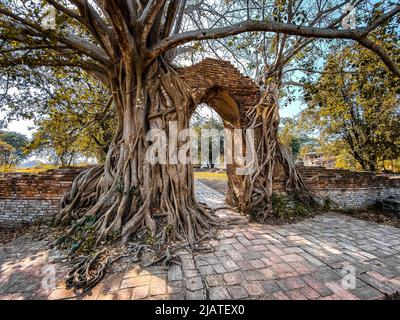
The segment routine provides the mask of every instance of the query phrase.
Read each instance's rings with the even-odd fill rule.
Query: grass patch
[[[195,179],[212,180],[218,180],[227,181],[228,179],[227,173],[223,172],[209,172],[205,171],[205,172],[200,171],[198,172],[194,172],[194,175]]]
[[[21,168],[13,166],[1,166],[0,169],[0,173],[23,173],[34,174],[43,172],[54,169],[58,169],[60,167],[58,166],[47,164],[42,164],[37,166],[29,168]]]
[[[0,166],[0,173],[21,173],[32,174],[36,174],[44,172],[51,170],[56,170],[62,168],[62,167],[58,165],[46,164],[39,164],[39,165],[32,167],[28,168],[24,168],[13,166],[6,165],[4,166]],[[87,164],[79,164],[71,166],[71,168],[82,168],[87,167]]]

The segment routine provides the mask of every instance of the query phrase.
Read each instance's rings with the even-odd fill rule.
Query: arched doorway
[[[195,101],[191,110],[189,110],[191,117],[199,105],[206,104],[212,108],[221,117],[225,130],[233,132],[235,129],[244,130],[249,126],[249,119],[246,113],[259,101],[260,93],[260,88],[251,78],[243,76],[232,64],[226,61],[217,60],[208,58],[197,64],[189,67],[178,69],[178,72],[183,80],[188,84],[192,91],[192,95]],[[236,174],[237,167],[241,165],[233,159],[233,163],[227,165],[228,184],[227,203],[238,206],[240,200],[244,194],[243,186],[244,176]],[[234,155],[235,138],[235,134],[232,134],[232,148],[230,152]]]
[[[240,115],[239,106],[226,88],[216,85],[207,90],[200,101],[200,105],[205,104],[215,111],[222,121],[224,129],[222,133],[224,137],[224,160],[229,160],[226,158],[230,157],[230,161],[224,161],[225,163],[224,167],[227,175],[227,185],[224,194],[226,196],[226,200],[229,204],[236,205],[240,198],[243,192],[242,187],[242,181],[243,177],[236,175],[235,170],[238,165],[234,157],[234,148],[235,144],[234,137],[234,129],[245,129],[240,120]],[[190,110],[193,114],[195,110]],[[227,141],[230,137],[231,141]]]
[[[223,120],[219,114],[211,107],[207,104],[200,104],[195,110],[191,117],[190,122],[192,154],[192,164],[194,172],[195,185],[195,193],[198,201],[205,203],[205,199],[213,198],[218,207],[225,207],[225,200],[228,190],[228,180],[226,166],[224,157],[225,155],[225,125]]]

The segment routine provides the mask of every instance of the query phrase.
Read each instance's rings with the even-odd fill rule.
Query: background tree
[[[342,52],[331,56],[322,75],[316,84],[309,85],[306,98],[309,106],[302,114],[303,121],[308,124],[309,129],[319,129],[322,140],[329,142],[331,151],[333,147],[337,147],[336,154],[344,156],[344,150],[354,158],[364,170],[373,171],[383,169],[384,160],[397,160],[400,156],[400,106],[399,101],[400,81],[385,72],[382,63],[372,54],[360,46],[346,47]],[[389,33],[379,41],[384,41],[391,45]],[[343,143],[335,143],[340,140]]]
[[[12,155],[14,154],[15,150],[12,146],[3,141],[0,141],[0,166],[11,165],[13,161]]]
[[[308,146],[314,145],[316,143],[315,139],[308,136],[306,132],[304,132],[298,124],[296,119],[289,118],[283,118],[281,121],[281,125],[279,129],[279,138],[282,143],[289,148],[293,157],[297,160],[301,160],[302,156],[301,151],[304,150]]]
[[[339,139],[337,140],[333,140],[321,141],[321,142],[318,148],[318,152],[322,154],[325,158],[329,159],[334,159],[334,163],[336,168],[350,170],[355,170],[360,171],[364,169],[361,166],[356,160],[349,152],[349,149],[344,140]]]
[[[112,139],[115,126],[115,110],[108,90],[81,70],[67,67],[62,69],[43,67],[28,68],[24,65],[4,68],[4,72],[0,77],[0,81],[5,89],[1,99],[0,111],[6,116],[6,121],[22,119],[32,121],[36,130],[32,141],[29,146],[28,151],[44,157],[51,155],[53,160],[64,165],[68,163],[70,159],[80,155],[90,158],[96,158],[99,163],[104,163],[107,151]]]
[[[30,140],[24,135],[16,132],[8,132],[4,131],[0,133],[0,142],[2,142],[2,162],[7,165],[17,165],[27,157],[26,150],[25,150]]]
[[[42,115],[34,114],[34,122],[37,129],[29,146],[29,150],[33,152],[44,153],[50,149],[54,152],[59,162],[64,166],[70,165],[72,161],[80,156],[84,156],[88,158],[96,158],[98,163],[104,163],[108,149],[113,137],[113,131],[116,124],[114,110],[109,93],[104,87],[100,86],[91,79],[85,77],[76,79],[73,87],[66,86],[62,83],[56,82],[51,95],[43,101],[43,108],[45,111]],[[61,81],[67,76],[82,76],[79,74],[74,74],[57,71],[53,74]]]

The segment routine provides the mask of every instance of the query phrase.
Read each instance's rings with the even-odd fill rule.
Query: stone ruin
[[[244,129],[248,126],[246,112],[259,101],[260,93],[260,88],[251,78],[243,76],[230,62],[211,59],[206,59],[199,63],[188,67],[177,69],[178,73],[187,83],[192,90],[196,106],[205,102],[220,115],[227,129]],[[60,198],[69,190],[74,178],[83,168],[55,170],[35,175],[23,174],[7,174],[0,177],[0,226],[13,226],[20,223],[33,221],[53,216],[59,209]],[[343,170],[334,170],[321,168],[299,167],[307,186],[317,199],[329,199],[335,207],[345,209],[356,209],[371,206],[386,199],[391,196],[400,200],[400,177],[393,175],[377,175],[366,172],[354,172]],[[235,176],[235,166],[228,166],[227,170],[230,184],[237,197],[242,191],[242,178]],[[279,193],[285,192],[286,176],[278,165],[274,176],[273,191]],[[387,206],[393,206],[393,201],[389,203],[385,202]],[[227,199],[232,196],[228,192]],[[189,112],[194,112],[195,108]]]
[[[60,201],[64,194],[70,189],[73,180],[83,168],[51,170],[43,173],[35,174],[27,174],[11,173],[0,176],[0,227],[11,227],[23,223],[30,223],[37,220],[50,218],[60,209]],[[377,204],[382,204],[394,211],[399,209],[400,189],[400,175],[378,175],[367,172],[354,172],[343,170],[312,167],[299,167],[307,186],[317,199],[329,199],[335,208],[342,209],[358,209],[367,208]],[[285,177],[277,175],[274,179],[273,188],[275,192],[285,192]],[[389,203],[386,199],[391,196],[394,198]]]

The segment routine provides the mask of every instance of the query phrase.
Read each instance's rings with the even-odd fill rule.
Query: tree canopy
[[[0,131],[0,138],[1,148],[0,157],[1,155],[0,165],[17,165],[23,160],[27,157],[26,150],[29,140],[25,135],[15,132]]]
[[[145,31],[139,38],[148,37],[142,56],[146,59],[168,50],[167,58],[176,62],[195,61],[208,55],[233,60],[242,70],[257,79],[277,77],[285,90],[284,100],[290,103],[296,95],[295,88],[304,86],[304,79],[321,71],[322,57],[352,40],[373,51],[393,73],[398,74],[396,55],[391,48],[399,45],[395,38],[379,39],[380,26],[389,26],[396,31],[399,8],[394,1],[283,1],[279,0],[247,1],[144,1],[137,3],[126,1],[111,5],[104,1],[40,1],[34,0],[21,2],[9,0],[0,4],[1,71],[0,81],[3,92],[1,108],[9,120],[19,117],[34,119],[39,131],[32,146],[41,147],[50,145],[65,152],[67,144],[73,152],[85,150],[100,159],[104,159],[105,144],[110,142],[110,136],[103,124],[102,128],[93,127],[95,121],[81,117],[85,113],[94,120],[93,111],[84,111],[93,101],[89,94],[81,94],[73,112],[55,111],[55,100],[64,105],[62,92],[81,86],[85,89],[87,78],[80,70],[84,70],[108,87],[107,70],[123,51],[118,44],[119,39],[125,43],[128,37],[120,35],[125,31],[131,35],[140,30]],[[152,19],[161,19],[164,24],[163,33],[159,30],[157,39],[144,27],[145,17]],[[40,132],[48,131],[50,123],[56,124],[62,115],[69,118],[60,126],[53,126],[59,136],[70,136],[69,139],[55,138],[50,139]],[[104,97],[104,90],[92,82],[91,87],[103,94],[94,96],[103,98],[102,104],[106,107],[108,98]],[[51,12],[55,13],[56,28],[49,28],[46,24]],[[332,50],[327,39],[339,39]],[[121,26],[114,25],[113,18],[123,21]],[[390,40],[393,47],[383,46],[383,42]],[[132,37],[128,42],[137,41],[136,37]],[[356,15],[349,14],[352,7]]]
[[[343,147],[360,165],[362,169],[373,171],[383,168],[384,160],[395,160],[400,158],[400,81],[386,73],[382,63],[371,53],[360,46],[350,46],[338,53],[332,54],[318,82],[308,86],[306,98],[309,106],[302,114],[303,121],[312,129],[319,129],[323,140],[339,147],[338,151],[344,152]],[[392,35],[387,33],[383,38],[389,40]],[[400,55],[400,50],[392,48]],[[337,143],[338,139],[344,143]],[[391,46],[388,40],[386,45]]]
[[[53,82],[53,93],[42,100],[42,113],[32,112],[36,131],[29,146],[29,151],[44,154],[50,150],[55,152],[56,160],[63,165],[68,165],[74,159],[80,156],[95,157],[98,163],[103,163],[113,136],[113,129],[115,125],[115,112],[109,92],[97,83],[83,74],[70,71],[67,73],[58,71],[53,73],[57,80]],[[70,86],[64,85],[63,80],[67,76],[72,78]]]

